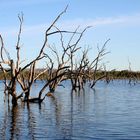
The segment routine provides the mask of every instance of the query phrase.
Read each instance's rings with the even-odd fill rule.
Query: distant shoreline
[[[113,71],[100,71],[96,72],[96,77],[101,77],[99,76],[105,75],[105,77],[103,79],[109,78],[109,80],[122,79],[127,79],[136,80],[140,80],[140,72],[138,71],[120,70],[122,71],[111,70]],[[49,76],[47,72],[44,73],[44,74],[37,78],[39,79],[36,80],[45,80],[49,79],[47,77]],[[28,79],[29,75],[29,71],[28,69],[26,70],[23,72],[22,71],[22,76],[26,79]],[[3,72],[1,70],[0,73],[0,80],[4,80],[5,79],[4,76]],[[10,70],[9,72],[6,76],[7,79],[10,79]],[[43,71],[43,69],[38,69],[37,68],[36,73],[40,73],[38,72]],[[67,77],[67,79],[69,79],[68,74],[66,75]],[[94,74],[91,70],[92,75]],[[93,78],[89,79],[92,80],[92,79]]]

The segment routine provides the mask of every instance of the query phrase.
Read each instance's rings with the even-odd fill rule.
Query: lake
[[[4,103],[3,87],[2,80],[0,83],[0,139],[5,140],[39,140],[37,139],[46,140],[95,140],[132,140],[140,140],[140,84],[132,85],[127,84],[124,80],[116,80],[108,84],[103,81],[98,82],[94,89],[92,89],[87,86],[84,88],[86,89],[79,92],[71,92],[71,89],[69,81],[64,82],[65,88],[59,86],[54,94],[56,98],[54,99],[47,97],[46,98],[41,105],[34,103],[29,104],[20,102],[17,107],[13,107],[5,101]],[[40,81],[34,84],[32,91],[32,96],[35,96],[38,92],[39,88],[44,84]]]

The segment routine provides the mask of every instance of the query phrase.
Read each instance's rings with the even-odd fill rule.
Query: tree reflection
[[[70,94],[65,93],[65,95],[62,93],[55,93],[56,95],[55,101],[54,99],[50,99],[51,103],[51,107],[52,111],[51,113],[54,113],[56,129],[57,134],[56,135],[62,139],[71,139],[75,133],[75,121],[77,121],[77,118],[75,117],[79,117],[79,113],[83,112],[85,113],[87,108],[86,107],[86,99],[85,90],[81,90],[77,91],[71,90]],[[81,122],[84,123],[84,115],[83,117]]]
[[[35,127],[35,121],[36,123],[35,117],[36,117],[34,113],[31,111],[30,106],[29,104],[24,103],[20,106],[12,106],[8,105],[8,111],[6,106],[5,105],[4,115],[2,120],[1,125],[0,139],[5,140],[10,139],[8,140],[23,139],[30,139],[34,140],[35,139],[34,135]]]
[[[12,106],[11,113],[11,128],[10,126],[11,138],[9,139],[13,139],[12,140],[16,138],[17,139],[19,139],[20,133],[20,129],[21,128],[17,127],[17,122],[19,118],[19,111],[18,106]]]
[[[12,139],[10,140],[19,139],[29,139],[44,138],[48,138],[71,139],[79,133],[80,134],[86,132],[87,127],[86,123],[90,120],[87,120],[89,111],[91,111],[90,100],[94,100],[93,96],[96,97],[94,94],[90,94],[89,92],[84,90],[79,90],[81,91],[72,91],[69,93],[59,93],[58,95],[56,91],[54,94],[56,96],[55,100],[54,98],[46,98],[47,102],[48,103],[40,104],[40,105],[32,103],[33,104],[23,103],[18,106],[9,106],[7,111],[6,107],[3,114],[1,126],[2,131],[0,133],[0,139],[4,140],[7,139]],[[94,109],[94,104],[93,107]]]
[[[7,111],[7,107],[5,103],[4,104],[4,110],[3,114],[4,114],[2,117],[2,121],[0,123],[0,127],[1,125],[0,130],[0,137],[2,140],[6,140],[7,139],[6,134],[7,126],[8,122],[9,110],[9,106]]]
[[[30,108],[30,104],[28,102],[27,104],[27,125],[28,131],[28,135],[30,138],[30,139],[34,140],[35,139],[34,134],[34,129],[35,125],[34,127],[35,123],[35,117],[33,113]]]

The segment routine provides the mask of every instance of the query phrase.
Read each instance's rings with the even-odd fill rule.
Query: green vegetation
[[[130,78],[134,80],[140,80],[140,72],[131,71],[127,70],[123,70],[119,71],[111,70],[113,71],[97,71],[95,76],[98,78],[104,75],[107,75],[103,78],[104,80],[107,76],[110,80],[121,79],[130,79]],[[37,80],[46,80],[50,77],[49,76],[48,72],[46,72],[44,73],[37,78]],[[23,76],[25,80],[27,80],[29,76],[30,73],[29,70],[24,70],[22,73]],[[4,75],[2,71],[0,71],[0,80],[4,80]],[[7,72],[6,78],[9,79],[10,79],[11,75],[10,74],[10,70],[8,74]],[[36,74],[37,76],[39,72],[43,70],[42,69],[38,69],[37,71],[36,69]],[[68,77],[65,79],[70,79],[69,75],[68,74],[67,72],[65,75],[65,77]],[[93,76],[94,74],[94,72],[90,72],[92,73]],[[93,77],[90,78],[93,79]]]

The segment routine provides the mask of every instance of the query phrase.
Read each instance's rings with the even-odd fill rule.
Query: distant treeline
[[[109,80],[122,79],[130,79],[130,78],[134,80],[140,80],[140,72],[131,71],[127,70],[115,71],[117,70],[113,70],[111,71],[97,71],[95,75],[97,76],[95,77],[101,77],[102,75],[106,75],[105,78],[109,78]],[[37,80],[47,80],[49,76],[48,72],[43,73],[41,76],[39,76]],[[22,73],[22,77],[23,75],[24,79],[28,79],[30,73],[29,70],[25,70]],[[4,80],[4,75],[2,71],[0,71],[0,80]],[[6,76],[7,79],[10,79],[11,76],[10,75],[11,72],[9,71]],[[36,75],[37,74],[41,71],[43,70],[41,69],[37,69],[36,71]],[[65,76],[66,77],[68,77],[65,79],[70,79],[68,72],[69,73],[68,71]],[[91,73],[90,71],[91,75],[94,75],[94,72],[91,71]],[[57,70],[53,70],[54,72]],[[92,76],[91,79],[92,81]]]
[[[115,79],[130,79],[130,78],[139,80],[140,78],[140,72],[131,71],[127,70],[115,71],[116,70],[112,71],[107,71],[107,75],[108,74],[110,78]]]

